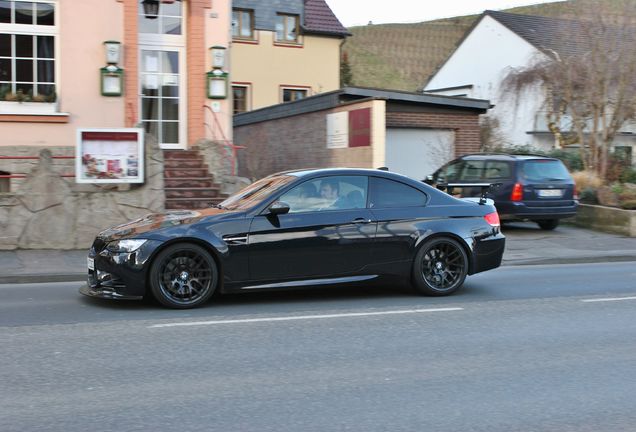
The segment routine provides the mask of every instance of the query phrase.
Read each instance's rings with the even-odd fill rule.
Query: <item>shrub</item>
[[[629,201],[625,201],[621,202],[621,208],[628,210],[636,210],[636,200],[627,200]]]
[[[579,194],[579,198],[580,202],[587,204],[598,204],[598,199],[596,189],[595,189],[588,187],[583,189],[582,189],[580,193]]]
[[[569,171],[579,171],[584,169],[580,154],[577,150],[570,150],[556,149],[551,151],[547,155],[551,157],[559,159],[565,164]]]
[[[591,171],[578,171],[571,174],[577,186],[578,190],[582,191],[585,189],[597,189],[603,185],[603,182],[600,178],[595,172]]]
[[[619,179],[621,183],[636,183],[636,169],[632,168],[627,168],[629,169],[624,170]]]

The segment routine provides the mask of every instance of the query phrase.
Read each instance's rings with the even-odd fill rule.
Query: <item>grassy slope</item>
[[[447,58],[465,33],[479,16],[473,15],[412,24],[387,24],[353,27],[349,29],[353,36],[348,39],[343,48],[348,53],[353,75],[353,84],[358,86],[375,87],[400,90],[416,91],[422,88],[428,78]],[[519,7],[506,10],[506,12],[555,17],[570,17],[585,9],[589,10],[591,0],[571,0],[561,2]],[[613,6],[622,0],[592,0],[595,7],[600,3]]]

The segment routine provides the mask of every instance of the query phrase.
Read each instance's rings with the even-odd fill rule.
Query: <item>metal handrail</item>
[[[228,140],[223,131],[223,129],[214,110],[208,105],[204,105],[203,107],[209,110],[216,125],[223,139],[215,141],[221,141],[223,145],[231,150],[231,157],[229,157],[231,166],[231,174],[232,176],[236,175],[237,150],[244,149],[244,146],[238,146],[234,144],[231,140]],[[215,133],[207,122],[206,122],[205,124],[211,132],[214,137]],[[224,160],[227,156],[227,154],[223,154]]]

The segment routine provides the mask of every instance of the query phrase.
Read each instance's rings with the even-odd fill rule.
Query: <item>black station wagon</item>
[[[574,216],[578,205],[575,184],[567,169],[560,160],[541,156],[498,154],[475,154],[464,156],[450,162],[441,168],[428,178],[427,182],[435,184],[462,183],[499,183],[498,187],[493,187],[487,196],[493,200],[502,221],[524,220],[535,221],[543,230],[551,230],[557,227],[560,219]],[[465,187],[460,193],[465,196],[470,196],[479,192]]]

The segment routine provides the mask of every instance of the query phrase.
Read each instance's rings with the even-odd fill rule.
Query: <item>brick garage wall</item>
[[[372,146],[340,149],[327,149],[326,114],[364,108],[370,104],[355,104],[343,109],[342,107],[237,127],[233,130],[235,144],[245,146],[244,150],[239,150],[239,176],[257,179],[279,171],[307,168],[350,167],[371,168],[373,160]]]
[[[479,152],[481,148],[479,118],[479,115],[472,113],[454,113],[422,112],[387,112],[386,123],[387,128],[391,127],[449,129],[455,131],[455,156],[459,156],[464,154]]]

